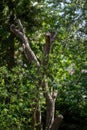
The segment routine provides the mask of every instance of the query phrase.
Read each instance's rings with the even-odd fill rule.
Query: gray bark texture
[[[45,130],[58,130],[58,128],[63,118],[62,114],[57,117],[56,118],[54,117],[55,113],[55,103],[57,96],[57,91],[53,91],[52,94],[49,90],[49,88],[46,75],[46,70],[48,69],[49,55],[54,41],[57,34],[57,30],[56,32],[52,34],[50,33],[46,33],[45,38],[45,44],[43,50],[43,57],[41,63],[41,65],[39,62],[36,55],[35,54],[31,48],[27,37],[25,34],[23,27],[20,20],[17,20],[17,21],[19,28],[20,29],[16,29],[15,25],[13,23],[10,27],[11,32],[13,32],[16,36],[20,38],[22,42],[25,55],[29,62],[33,62],[32,61],[37,65],[37,71],[38,75],[41,75],[41,79],[38,78],[37,81],[38,79],[38,95],[39,93],[40,86],[42,88],[42,92],[46,101],[46,123]],[[33,130],[35,129],[36,130],[43,130],[42,125],[42,121],[41,110],[39,100],[40,99],[36,97],[35,100],[36,103],[34,104],[33,109]],[[41,71],[42,70],[44,71]]]

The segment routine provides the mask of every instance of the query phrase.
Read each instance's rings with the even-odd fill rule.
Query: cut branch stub
[[[46,33],[45,37],[46,41],[44,49],[44,53],[45,57],[47,54],[48,56],[50,52],[51,40],[51,34],[50,33]]]
[[[48,66],[49,56],[51,43],[51,34],[50,33],[46,33],[45,38],[45,44],[43,49],[43,53],[42,66],[46,69],[47,64]]]
[[[40,65],[40,64],[35,54],[32,50],[29,44],[28,38],[26,37],[23,26],[22,25],[20,20],[18,20],[17,23],[18,23],[19,29],[16,29],[15,25],[13,23],[10,27],[10,30],[17,36],[22,40],[24,52],[26,57],[27,57],[28,61],[33,61],[37,64],[38,68],[37,66],[38,74],[39,74],[43,74],[41,75],[43,80],[42,80],[41,84],[39,83],[41,80],[41,79],[39,80],[38,78],[38,86],[40,86],[41,85],[45,99],[46,99],[47,111],[46,122],[46,126],[45,130],[57,130],[61,121],[63,118],[62,116],[58,116],[55,120],[54,118],[55,108],[55,103],[57,96],[57,92],[55,91],[52,92],[54,93],[50,93],[48,85],[48,81],[46,81],[47,77],[46,76],[46,69],[48,68],[49,56],[51,48],[57,34],[57,32],[53,33],[54,34],[48,33],[46,33],[45,38],[45,45],[43,51],[43,58],[41,64],[41,67]],[[39,102],[38,102],[35,107],[37,111],[33,111],[36,113],[34,113],[35,119],[36,124],[38,124],[36,129],[39,130],[43,129],[42,128],[41,121],[41,111],[39,106]],[[40,71],[39,67],[41,68],[42,65],[42,68],[44,68],[42,73]],[[38,108],[37,110],[37,106],[38,104]]]
[[[52,45],[52,44],[55,40],[58,33],[58,30],[56,30],[56,31],[51,33],[51,47]]]

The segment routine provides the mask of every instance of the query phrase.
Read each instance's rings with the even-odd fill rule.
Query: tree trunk
[[[8,62],[7,60],[8,68],[9,70],[15,66],[14,51],[14,38],[13,34],[10,34],[9,39],[10,46],[8,48]]]
[[[55,119],[53,124],[50,130],[58,130],[59,127],[63,119],[63,116],[62,115],[58,115]]]
[[[37,100],[32,108],[33,109],[32,112],[32,129],[35,130],[42,130],[42,126],[41,117],[41,111],[39,103],[38,104]]]
[[[14,52],[14,42],[15,44],[14,39],[14,35],[11,33],[9,37],[9,41],[8,39],[9,43],[8,52],[8,59],[7,63],[8,65],[8,69],[10,69],[15,66]],[[11,25],[14,21],[14,14],[15,16],[14,11],[14,2],[11,0],[9,0],[8,4],[10,4],[8,6],[10,11],[10,15],[9,24]]]
[[[39,91],[42,87],[42,92],[46,101],[46,113],[47,111],[46,116],[46,125],[45,130],[57,130],[63,118],[63,116],[59,116],[56,118],[54,118],[55,112],[55,103],[57,96],[57,91],[55,90],[53,90],[52,94],[49,90],[48,82],[47,79],[46,74],[47,76],[46,70],[48,69],[49,55],[52,45],[53,42],[57,33],[56,33],[53,35],[52,35],[49,33],[46,34],[46,38],[45,41],[46,39],[45,45],[43,51],[43,57],[41,63],[41,65],[39,62],[37,58],[37,57],[33,51],[30,46],[27,38],[24,32],[23,27],[20,21],[18,19],[18,23],[20,30],[16,29],[15,25],[11,25],[10,27],[11,31],[21,39],[23,43],[23,47],[25,54],[25,55],[29,62],[32,61],[36,63],[37,67],[37,74],[36,74],[37,76],[40,75],[37,79],[38,83],[36,86],[37,90],[35,99],[34,100],[35,104],[33,106],[33,130],[35,129],[36,130],[44,130],[42,129],[41,114],[41,110],[39,101],[40,91]]]
[[[47,99],[46,103],[47,105],[47,113],[46,117],[47,115],[46,124],[46,130],[50,130],[50,128],[51,128],[54,121],[54,117],[55,109],[55,101],[52,99]]]

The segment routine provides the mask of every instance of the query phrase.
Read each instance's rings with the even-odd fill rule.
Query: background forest
[[[56,91],[58,94],[55,103],[55,117],[60,114],[64,117],[58,129],[61,130],[87,130],[87,1],[85,0],[31,0],[33,1],[27,0],[2,0],[0,3],[0,64],[0,130],[37,130],[38,123],[33,128],[34,122],[32,116],[32,114],[38,98],[41,108],[42,117],[43,125],[43,130],[52,130],[49,128],[45,128],[46,124],[46,102],[44,96],[45,91],[47,92],[47,90],[42,90],[41,88],[36,87],[39,81],[43,80],[43,73],[46,72],[46,81],[49,85],[49,89],[50,93]],[[20,19],[22,24],[26,35],[29,41],[30,46],[37,56],[39,63],[41,63],[41,59],[43,58],[42,54],[44,46],[45,40],[45,34],[49,32],[50,34],[54,34],[56,31],[56,36],[53,40],[53,45],[50,52],[49,57],[49,61],[46,61],[45,62],[45,66],[48,68],[43,67],[43,71],[41,76],[37,71],[36,65],[27,59],[24,52],[21,39],[14,34],[10,29],[11,25],[14,24],[18,30],[17,19]]]

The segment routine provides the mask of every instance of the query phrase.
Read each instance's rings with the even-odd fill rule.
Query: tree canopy
[[[86,0],[51,0],[31,0],[14,0],[4,1],[4,0],[0,2],[0,50],[0,114],[0,126],[1,130],[20,130],[35,129],[37,130],[39,125],[36,121],[34,124],[33,114],[35,110],[39,110],[39,105],[42,116],[41,122],[43,122],[41,127],[39,130],[57,130],[56,123],[52,124],[53,119],[54,123],[58,114],[58,120],[61,113],[64,118],[61,125],[60,124],[59,130],[65,129],[70,130],[76,130],[74,129],[82,130],[86,130],[87,128],[86,124],[87,120],[87,43],[87,4]],[[51,118],[49,113],[46,113],[48,107],[48,111],[50,111],[51,105],[47,105],[49,104],[47,99],[55,99],[54,103],[55,111],[54,117]],[[47,114],[48,114],[51,120],[47,119]],[[58,92],[55,97],[54,92]],[[50,98],[47,98],[48,97],[50,92]],[[49,126],[49,121],[51,122],[50,124]],[[45,106],[50,106],[50,107]]]

